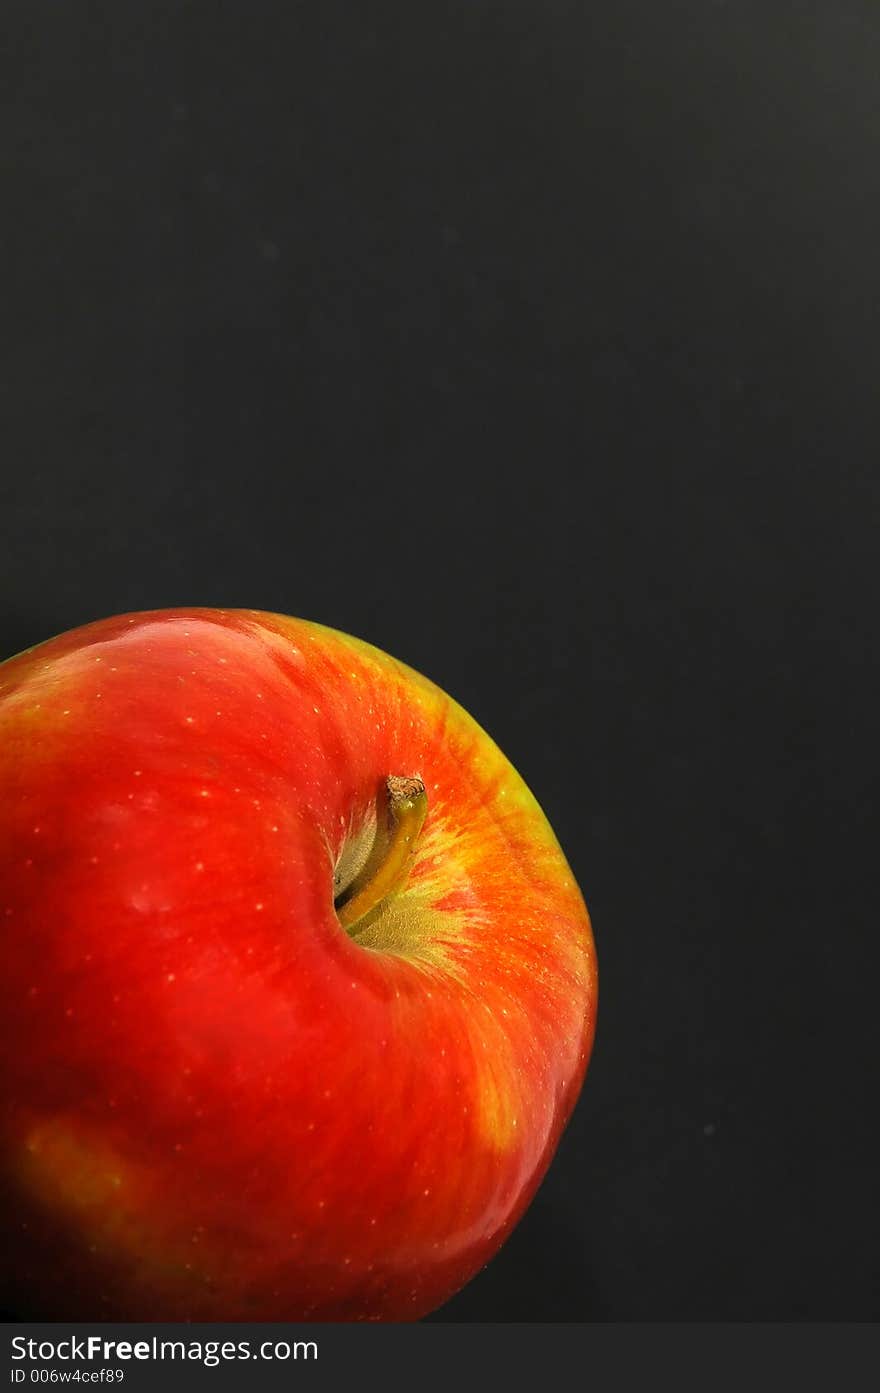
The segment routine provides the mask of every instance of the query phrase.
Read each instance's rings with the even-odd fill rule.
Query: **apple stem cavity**
[[[360,884],[355,882],[352,894],[336,908],[339,922],[350,936],[356,937],[358,929],[372,912],[390,895],[401,888],[404,883],[427,812],[427,797],[424,782],[419,776],[403,776],[391,775],[386,778],[387,807],[390,835],[381,860]]]

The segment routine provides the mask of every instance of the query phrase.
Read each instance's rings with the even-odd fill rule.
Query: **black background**
[[[110,612],[179,604],[258,606],[318,620],[365,637],[436,679],[489,729],[537,793],[568,854],[593,914],[602,974],[599,1038],[582,1100],[539,1199],[499,1257],[435,1318],[463,1320],[870,1319],[878,1314],[875,842],[880,269],[880,19],[875,2],[504,0],[95,4],[5,0],[2,123],[2,655]]]

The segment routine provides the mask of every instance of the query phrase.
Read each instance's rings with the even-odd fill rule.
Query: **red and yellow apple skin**
[[[413,1320],[436,1308],[490,1259],[527,1206],[551,1159],[581,1086],[593,1039],[598,978],[589,918],[569,867],[533,795],[485,732],[437,686],[371,646],[322,626],[256,611],[190,609],[120,616],[64,634],[0,665],[0,923],[3,927],[2,1034],[3,1300],[18,1313],[77,1319]],[[347,934],[333,906],[347,859],[362,859],[381,825],[386,776],[421,776],[429,807],[406,877],[373,914]]]

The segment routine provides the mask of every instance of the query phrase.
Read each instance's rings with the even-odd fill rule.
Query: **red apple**
[[[55,1319],[412,1320],[439,1306],[492,1256],[526,1207],[549,1163],[578,1094],[591,1048],[598,992],[588,913],[551,829],[523,782],[486,733],[437,686],[371,646],[318,625],[255,611],[190,609],[121,616],[71,631],[0,666],[0,922],[3,926],[2,1276],[8,1308]]]

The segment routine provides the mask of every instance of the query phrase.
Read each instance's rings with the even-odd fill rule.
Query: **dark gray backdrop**
[[[880,181],[880,19],[875,2],[504,0],[97,4],[7,0],[3,15],[1,636],[4,656],[74,624],[122,610],[188,603],[258,606],[316,619],[368,638],[430,675],[472,710],[520,768],[555,824],[593,913],[602,969],[600,1032],[584,1097],[539,1199],[500,1257],[439,1316],[459,1320],[863,1319],[877,1314],[875,817]]]

